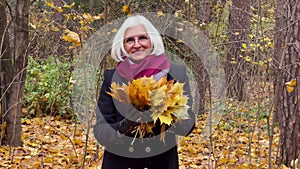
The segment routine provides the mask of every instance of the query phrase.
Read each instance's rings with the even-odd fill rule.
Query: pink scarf
[[[124,61],[120,62],[117,66],[117,70],[121,77],[122,77],[130,81],[131,80],[139,78],[146,76],[147,77],[158,75],[159,76],[154,78],[157,80],[161,77],[167,74],[170,68],[170,64],[167,58],[164,54],[162,54],[158,56],[156,55],[150,55],[143,59],[141,62],[137,63],[131,63],[129,59],[125,56]]]

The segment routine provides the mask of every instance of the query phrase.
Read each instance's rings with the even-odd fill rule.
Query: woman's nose
[[[141,45],[139,41],[139,39],[135,39],[133,47],[136,48],[142,47],[141,46]]]

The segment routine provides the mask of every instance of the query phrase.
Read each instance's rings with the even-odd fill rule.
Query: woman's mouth
[[[145,52],[142,50],[136,50],[138,51],[134,51],[133,54],[138,55],[143,54]]]

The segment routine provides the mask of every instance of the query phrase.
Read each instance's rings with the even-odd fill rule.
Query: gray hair
[[[128,57],[130,57],[128,53],[125,51],[124,44],[123,45],[125,31],[129,28],[140,24],[144,26],[150,38],[152,47],[153,48],[151,54],[159,55],[163,53],[164,53],[164,47],[161,35],[160,34],[150,21],[143,16],[139,15],[135,15],[129,17],[125,20],[120,28],[117,32],[113,40],[113,42],[111,52],[111,57],[117,61],[123,61],[122,54],[123,54]]]

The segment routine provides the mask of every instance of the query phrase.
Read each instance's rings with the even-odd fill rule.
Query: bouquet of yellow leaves
[[[188,118],[188,112],[189,106],[187,105],[188,97],[182,93],[184,93],[183,87],[184,83],[174,82],[174,80],[167,81],[167,77],[165,76],[156,81],[153,76],[149,77],[144,77],[133,80],[127,84],[118,85],[117,83],[113,82],[111,86],[111,92],[106,92],[109,94],[120,102],[126,104],[134,106],[138,110],[142,111],[150,107],[151,115],[153,122],[149,123],[142,123],[137,127],[136,134],[139,133],[140,137],[144,137],[146,133],[152,133],[152,129],[155,125],[154,124],[159,120],[161,126],[161,140],[165,141],[164,140],[164,133],[167,125],[170,125],[175,122]]]

